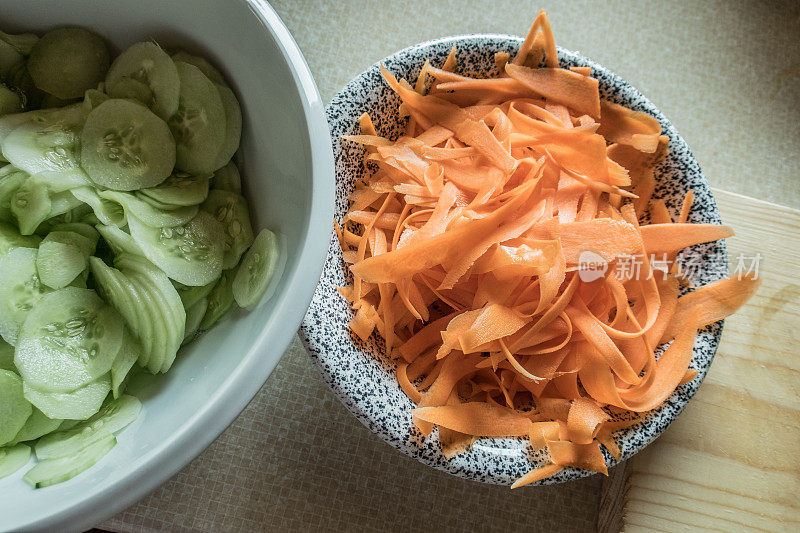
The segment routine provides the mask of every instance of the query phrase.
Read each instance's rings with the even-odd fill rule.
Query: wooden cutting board
[[[745,254],[748,267],[754,254],[760,253],[759,272],[764,282],[756,295],[738,314],[726,320],[722,341],[707,378],[686,409],[655,443],[633,458],[609,480],[599,524],[601,531],[705,531],[800,531],[800,211],[721,191],[714,191],[724,222],[734,227],[737,236],[727,240],[731,269],[736,267],[739,254]]]

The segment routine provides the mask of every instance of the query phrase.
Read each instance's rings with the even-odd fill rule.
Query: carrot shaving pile
[[[364,341],[375,331],[385,339],[386,351],[397,363],[398,384],[414,403],[413,424],[426,436],[438,425],[442,450],[448,457],[464,452],[477,437],[527,437],[533,448],[547,448],[552,462],[519,478],[512,489],[551,476],[568,466],[608,473],[600,445],[618,458],[621,454],[612,434],[658,406],[679,386],[697,375],[689,366],[698,328],[731,314],[753,294],[759,283],[753,276],[721,280],[679,298],[680,271],[674,259],[681,248],[732,236],[727,226],[687,223],[694,195],[688,194],[676,221],[661,200],[653,199],[656,166],[667,154],[667,140],[655,118],[600,99],[597,82],[587,68],[560,69],[547,15],[539,13],[517,56],[497,55],[498,76],[478,79],[457,74],[455,49],[440,69],[426,62],[414,86],[380,67],[385,80],[401,98],[400,115],[409,117],[406,133],[394,141],[378,135],[368,114],[359,118],[361,134],[344,138],[365,146],[365,163],[373,170],[352,192],[349,212],[336,230],[354,282],[340,290],[355,312],[349,328]],[[603,266],[594,279],[582,275],[587,252]],[[632,257],[639,262],[638,272],[618,268]],[[656,347],[670,343],[657,359]],[[639,225],[646,211],[651,224]]]

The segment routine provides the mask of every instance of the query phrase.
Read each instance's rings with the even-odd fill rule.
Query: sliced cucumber
[[[20,91],[25,95],[26,109],[36,109],[40,107],[41,102],[46,94],[38,88],[36,86],[27,69],[27,62],[23,61],[15,64],[8,71],[5,77],[6,84]]]
[[[17,374],[8,370],[0,370],[0,446],[12,441],[31,415],[33,409],[29,401],[25,399],[23,392],[23,382]]]
[[[142,320],[149,322],[152,333],[148,343],[146,343],[147,355],[142,353],[143,358],[138,362],[141,366],[154,374],[159,372],[168,356],[168,339],[169,335],[166,320],[166,316],[162,309],[159,305],[154,293],[146,286],[140,277],[128,273],[123,275],[136,295],[144,304],[145,314]]]
[[[120,203],[129,219],[132,215],[147,225],[153,227],[171,227],[180,226],[189,222],[198,213],[198,205],[187,206],[164,211],[155,208],[146,202],[129,193],[114,191],[101,191],[97,194],[102,198]]]
[[[80,422],[70,429],[48,435],[39,440],[35,447],[36,454],[40,461],[70,456],[103,439],[125,428],[137,418],[141,410],[141,402],[135,397],[123,394],[120,398],[107,401],[96,414],[87,420]]]
[[[168,211],[176,209],[183,206],[167,204],[160,202],[145,194],[140,191],[135,191],[134,194],[138,199],[148,204],[156,209],[163,211]]]
[[[20,328],[31,310],[50,290],[40,282],[36,269],[37,250],[29,248],[18,247],[10,250],[0,258],[0,272],[4,273],[0,278],[0,334],[10,345],[16,345]]]
[[[23,171],[17,170],[12,165],[8,165],[4,168],[12,169],[4,175],[0,175],[0,221],[11,222],[16,223],[16,219],[13,214],[11,207],[12,200],[14,195],[21,185],[28,179],[29,175]]]
[[[90,257],[89,262],[98,290],[105,300],[117,310],[124,318],[129,328],[142,344],[142,351],[137,363],[146,367],[155,349],[156,340],[154,333],[155,326],[151,311],[148,307],[148,302],[127,277],[118,270],[108,266],[96,257]]]
[[[21,442],[25,442],[37,439],[42,436],[57,430],[64,420],[58,419],[51,419],[42,413],[39,409],[34,407],[32,413],[23,426],[13,439],[12,443],[16,444]]]
[[[216,280],[208,284],[200,286],[186,286],[176,287],[177,290],[185,309],[187,309],[208,296],[214,288],[216,284]]]
[[[224,228],[208,213],[201,211],[187,224],[171,228],[155,228],[148,226],[135,217],[129,217],[128,221],[131,234],[142,249],[146,257],[167,274],[169,278],[174,279],[186,285],[194,286],[205,285],[218,278],[222,269],[222,263],[224,240]]]
[[[176,168],[191,174],[207,174],[213,172],[220,152],[226,137],[226,119],[225,110],[219,90],[198,68],[187,63],[176,61],[175,63],[180,79],[180,94],[178,110],[168,122],[176,142]]]
[[[200,204],[205,200],[209,192],[209,186],[210,176],[193,176],[184,172],[176,171],[157,187],[143,189],[139,192],[164,205],[179,206],[192,206]]]
[[[84,93],[83,108],[84,114],[88,116],[91,111],[110,98],[106,93],[96,89],[89,89]]]
[[[84,247],[88,242],[88,254],[90,255],[94,253],[100,236],[99,232],[92,226],[88,224],[80,222],[65,222],[61,223],[55,224],[49,229],[51,233],[60,232],[68,232],[79,235],[85,238],[86,240],[77,239]],[[70,238],[75,239],[74,234],[67,237]]]
[[[24,95],[21,91],[10,88],[1,83],[0,84],[0,116],[9,114],[23,112],[25,105],[25,100]],[[2,66],[0,65],[0,76],[2,76]],[[2,58],[0,58],[0,64],[2,63]]]
[[[223,264],[223,269],[230,269],[237,265],[242,255],[253,242],[254,238],[249,213],[245,199],[241,195],[227,191],[219,190],[211,190],[206,200],[200,208],[212,215],[223,227],[225,234]]]
[[[48,219],[67,213],[81,206],[82,202],[78,200],[68,191],[64,191],[57,193],[50,193],[51,205],[51,210],[49,214]],[[32,178],[35,182],[35,178]]]
[[[43,108],[51,108],[64,107],[75,103],[79,100],[76,98],[66,99],[62,99],[48,93],[43,98],[40,105]]]
[[[119,398],[121,393],[121,388],[132,367],[141,356],[142,348],[141,344],[137,338],[126,328],[123,339],[123,344],[112,365],[111,372],[111,378],[112,394],[115,399]]]
[[[72,194],[73,198],[72,202],[78,203],[77,207],[59,215],[50,217],[39,225],[36,230],[36,234],[40,236],[45,236],[60,225],[80,222],[87,223],[84,221],[88,216],[94,217],[91,207],[79,201]],[[64,191],[69,193],[71,196],[71,192]]]
[[[24,62],[24,56],[16,49],[4,41],[0,40],[0,76],[6,78],[15,66],[23,62]]]
[[[14,357],[14,347],[4,341],[5,340],[0,339],[0,370],[7,370],[17,372],[16,368],[13,363]]]
[[[36,173],[32,177],[34,180],[46,186],[51,193],[56,193],[65,192],[71,189],[84,186],[92,186],[93,183],[85,172],[80,167],[63,171],[45,171]]]
[[[97,229],[102,235],[105,241],[109,246],[114,254],[117,255],[124,253],[136,255],[143,255],[142,250],[133,238],[126,232],[115,226],[98,225]]]
[[[212,189],[225,190],[241,195],[242,190],[241,177],[238,169],[233,162],[228,162],[226,165],[216,171],[213,176]]]
[[[16,128],[30,121],[35,116],[47,115],[47,113],[40,110],[35,111],[31,111],[23,113],[19,113],[0,116],[0,147],[6,137]]]
[[[20,169],[32,174],[48,171],[64,172],[71,171],[78,174],[82,174],[75,151],[77,136],[71,124],[39,122],[34,121],[19,126],[8,134],[3,141],[2,146],[3,154],[7,160]]]
[[[75,152],[77,137],[76,132],[62,124],[51,124],[35,122],[31,122],[19,126],[7,135],[3,141],[2,148],[4,157],[15,166],[31,174],[47,171],[64,171],[78,169],[79,164]]]
[[[233,282],[232,289],[235,300],[240,307],[247,307],[255,305],[265,293],[278,267],[281,255],[278,240],[275,234],[266,229],[262,229],[256,237],[251,247],[244,255]]]
[[[67,287],[46,295],[33,307],[21,328],[16,346],[15,363],[26,383],[42,392],[67,393],[84,386],[109,372],[122,343],[123,320],[115,310],[103,302],[94,291],[72,287]],[[53,415],[37,404],[50,418],[86,418],[77,416]]]
[[[106,374],[98,379],[89,383],[82,387],[71,392],[45,392],[34,388],[25,381],[23,385],[25,398],[50,418],[56,418],[80,420],[85,420],[97,413],[111,388],[110,374]]]
[[[212,65],[208,61],[202,57],[191,55],[184,51],[180,51],[172,55],[173,60],[190,64],[196,67],[213,83],[225,86],[227,85],[226,81],[223,75]]]
[[[117,190],[131,190],[158,185],[170,175],[175,165],[176,152],[175,142],[166,123],[146,108],[126,100],[110,99],[97,106],[89,115],[81,135],[81,164],[94,182],[104,187]]]
[[[16,228],[6,223],[0,222],[0,257],[12,249],[17,247],[30,248],[37,248],[42,239],[36,235],[21,235]]]
[[[116,438],[111,435],[89,446],[74,455],[40,461],[39,463],[26,473],[23,479],[36,488],[42,488],[63,482],[71,479],[94,465],[116,445]]]
[[[76,246],[59,242],[45,240],[40,246],[36,264],[39,277],[43,284],[53,289],[58,289],[68,286],[82,272],[86,269],[89,254],[84,252]]]
[[[14,193],[11,199],[11,211],[17,221],[20,232],[24,235],[32,235],[41,222],[49,218],[52,210],[52,202],[46,186],[29,177]]]
[[[29,56],[39,40],[38,36],[32,33],[14,34],[10,34],[0,31],[0,40],[8,44],[24,56]]]
[[[215,169],[221,168],[228,163],[239,147],[241,138],[242,122],[242,114],[239,102],[232,90],[226,86],[218,84],[216,86],[220,94],[225,111],[226,119],[226,130],[225,139],[218,155],[215,165]]]
[[[115,91],[116,85],[126,77],[146,84],[150,91],[150,98],[143,102],[165,121],[176,112],[178,108],[180,87],[180,79],[175,65],[170,57],[156,44],[152,42],[143,42],[132,45],[115,59],[110,68],[106,77],[106,90],[111,96],[116,96]]]
[[[88,288],[87,287],[87,283],[89,276],[88,268],[79,274],[68,286],[73,287],[84,289]]]
[[[234,301],[232,290],[232,285],[235,273],[232,271],[223,271],[221,277],[208,297],[208,303],[206,312],[199,326],[199,330],[204,331],[209,329],[215,324],[233,307]]]
[[[69,191],[73,196],[91,207],[95,215],[103,224],[121,227],[125,226],[127,222],[123,208],[116,202],[101,198],[98,194],[96,190],[90,187],[79,187]]]
[[[79,219],[80,222],[95,226],[102,223],[97,217],[94,212],[90,207],[89,212],[83,217]],[[84,204],[85,207],[89,207],[88,205]]]
[[[79,420],[71,420],[67,419],[69,420],[64,420],[61,424],[58,429],[60,431],[65,431],[71,429],[83,421]]]
[[[34,82],[38,88],[61,99],[81,98],[87,89],[96,87],[104,78],[110,62],[109,52],[102,38],[92,32],[82,28],[58,28],[45,34],[33,48],[27,63],[28,70]]]
[[[29,446],[22,444],[0,448],[0,479],[8,476],[16,472],[28,463],[31,455],[31,450]]]
[[[181,344],[185,344],[192,341],[195,337],[199,329],[200,324],[208,308],[208,298],[202,298],[186,310],[186,321],[184,338]]]
[[[89,237],[75,231],[66,230],[66,231],[54,228],[46,236],[42,243],[55,242],[73,246],[77,248],[81,253],[87,257],[93,254],[95,250],[96,241]]]
[[[114,87],[113,94],[114,98],[119,98],[133,100],[143,104],[148,107],[152,106],[153,96],[150,87],[145,83],[130,77],[123,77]]]
[[[149,295],[154,304],[153,311],[157,313],[157,332],[163,332],[163,339],[161,351],[161,365],[157,366],[152,357],[147,367],[153,372],[165,372],[171,367],[178,349],[185,335],[186,315],[179,296],[177,292],[165,274],[146,259],[139,256],[123,254],[117,258],[116,264],[122,273],[142,290]],[[157,333],[156,338],[161,336]]]
[[[82,110],[82,104],[74,104],[66,107],[53,109],[43,109],[8,115],[0,117],[0,143],[4,143],[5,139],[12,131],[25,124],[30,123],[36,123],[42,125],[50,125],[57,129],[73,129],[78,127],[84,121],[85,117]]]

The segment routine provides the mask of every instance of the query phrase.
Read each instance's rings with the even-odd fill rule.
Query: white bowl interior
[[[288,260],[271,298],[251,312],[241,310],[183,350],[169,374],[150,379],[137,389],[145,407],[139,419],[118,436],[118,445],[97,466],[68,482],[36,491],[20,480],[26,468],[0,482],[0,531],[65,526],[75,530],[90,526],[129,505],[168,478],[210,443],[233,419],[262,385],[287,346],[302,317],[320,273],[330,231],[333,199],[332,163],[328,133],[319,96],[302,57],[285,28],[269,6],[258,0],[230,2],[211,0],[72,1],[68,2],[0,0],[1,26],[4,31],[43,31],[61,25],[79,25],[93,29],[108,40],[116,53],[135,42],[153,39],[169,50],[182,49],[205,56],[224,72],[242,105],[244,120],[242,148],[244,158],[243,181],[255,228],[269,227],[280,235]]]

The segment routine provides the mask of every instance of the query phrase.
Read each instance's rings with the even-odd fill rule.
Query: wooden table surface
[[[740,237],[731,240],[731,251],[764,252],[769,277],[751,308],[727,323],[719,355],[695,402],[670,430],[682,426],[701,435],[712,429],[689,417],[705,396],[713,403],[713,391],[727,388],[754,395],[767,412],[797,409],[798,335],[798,245],[800,190],[800,3],[772,1],[569,1],[535,4],[526,1],[458,0],[274,0],[273,4],[303,51],[325,102],[329,100],[345,83],[379,59],[414,43],[447,35],[471,33],[524,34],[540,6],[548,10],[559,46],[579,51],[605,65],[639,88],[670,118],[692,148],[713,187],[789,207],[775,209],[729,193],[717,192],[724,219],[735,227]],[[143,501],[101,526],[114,531],[354,530],[461,530],[592,531],[600,515],[603,530],[619,528],[625,501],[613,486],[625,487],[625,475],[604,481],[599,475],[558,486],[515,491],[460,480],[426,467],[390,448],[355,421],[324,384],[296,341],[254,401],[212,446],[174,478]],[[749,382],[742,377],[744,360],[781,367],[786,383],[777,388],[759,373]],[[754,447],[736,442],[736,434],[720,417],[714,426],[743,458]],[[702,449],[700,437],[691,453],[723,453],[724,448]],[[633,505],[639,514],[657,512],[643,504]],[[643,460],[638,471],[654,475]],[[788,442],[785,435],[774,441],[779,448]],[[776,431],[774,424],[765,423],[765,430]],[[786,469],[798,466],[787,458]],[[797,482],[795,470],[788,478]]]

